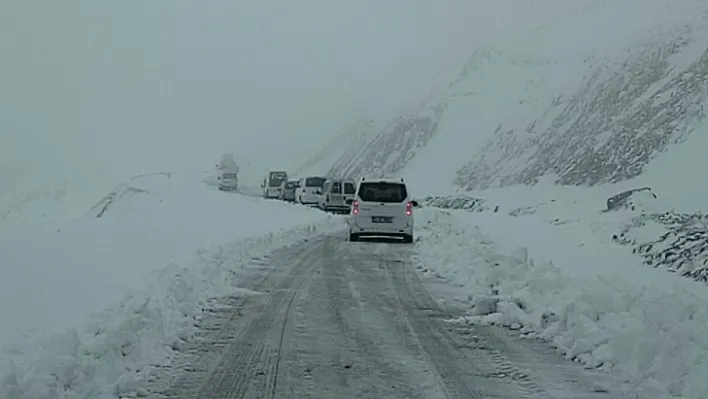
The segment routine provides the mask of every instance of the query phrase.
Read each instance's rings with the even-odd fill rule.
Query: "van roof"
[[[403,178],[361,178],[359,183],[364,182],[374,182],[387,183],[391,183],[406,184]]]

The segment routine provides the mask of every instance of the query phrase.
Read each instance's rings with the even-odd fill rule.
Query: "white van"
[[[326,178],[318,176],[311,176],[302,178],[298,182],[298,186],[295,193],[296,202],[307,205],[314,205],[318,204],[319,198],[318,192],[321,191],[326,180]]]
[[[287,180],[289,181],[284,181],[281,185],[280,199],[284,201],[293,202],[295,201],[295,192],[297,188],[298,180]]]
[[[263,189],[263,196],[266,198],[280,198],[281,188],[282,183],[288,179],[287,173],[283,171],[271,171],[261,184],[261,188]]]
[[[325,211],[348,214],[351,208],[351,203],[354,197],[356,190],[356,186],[354,181],[350,179],[335,179],[326,179],[319,196],[318,207]]]
[[[224,171],[219,178],[219,190],[226,191],[234,191],[238,189],[238,173],[231,171]]]
[[[348,220],[350,241],[358,241],[361,236],[369,236],[401,237],[405,243],[414,243],[414,208],[418,206],[418,202],[412,198],[406,184],[403,179],[398,180],[392,179],[377,179],[369,181],[362,179],[358,185],[355,196],[352,202],[352,209]]]

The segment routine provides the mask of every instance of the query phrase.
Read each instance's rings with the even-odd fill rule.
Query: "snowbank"
[[[529,222],[526,226],[517,218],[502,214],[426,209],[419,213],[418,245],[422,271],[446,279],[465,292],[470,311],[464,321],[468,323],[496,323],[516,329],[528,336],[547,340],[570,358],[592,368],[600,368],[622,374],[640,397],[661,397],[708,398],[708,361],[704,358],[708,350],[708,293],[703,286],[690,280],[642,265],[641,261],[623,248],[604,243],[589,235],[577,242],[579,235],[553,229],[556,225]],[[526,244],[529,249],[512,249]]]
[[[173,350],[191,331],[191,322],[208,298],[229,293],[238,289],[239,273],[253,258],[312,235],[344,226],[340,219],[304,207],[221,192],[207,187],[197,175],[153,175],[130,182],[131,187],[141,188],[113,202],[100,219],[92,215],[56,225],[0,232],[0,253],[4,254],[0,283],[0,397],[8,399],[31,398],[112,398],[139,394],[137,382],[150,377],[156,368],[168,360]]]

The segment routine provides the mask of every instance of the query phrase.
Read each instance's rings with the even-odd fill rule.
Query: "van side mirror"
[[[352,205],[353,203],[353,199],[346,199],[345,202],[348,205]]]
[[[416,200],[412,200],[411,203],[413,206],[414,207],[419,207],[419,202]]]

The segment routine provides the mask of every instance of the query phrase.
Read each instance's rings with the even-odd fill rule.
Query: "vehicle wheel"
[[[407,235],[407,234],[403,236],[403,242],[407,244],[409,244],[413,243],[414,239],[413,235]]]
[[[359,235],[352,233],[350,233],[349,236],[349,241],[354,242],[360,241],[359,240]]]

